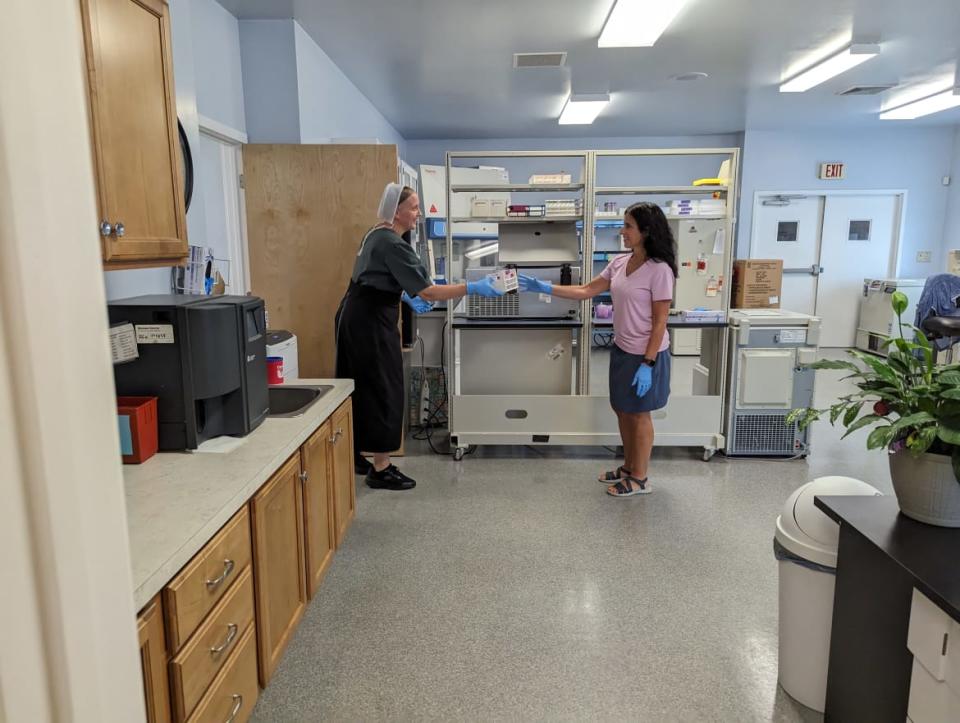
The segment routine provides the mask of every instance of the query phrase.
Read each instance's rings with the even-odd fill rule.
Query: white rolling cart
[[[670,316],[669,331],[700,356],[689,387],[673,393],[667,407],[653,414],[659,446],[703,446],[705,460],[724,447],[723,413],[727,337],[725,320],[686,320],[679,312],[685,307],[702,307],[724,312],[729,306],[739,159],[739,148],[542,152],[448,152],[445,177],[452,178],[451,168],[471,163],[506,167],[515,180],[536,173],[552,174],[561,168],[570,175],[570,183],[471,185],[447,183],[447,208],[454,208],[454,194],[509,192],[511,205],[539,205],[550,199],[572,214],[530,218],[451,218],[447,231],[447,259],[454,258],[451,225],[468,221],[498,223],[499,244],[476,245],[485,256],[473,256],[467,248],[460,269],[449,268],[452,284],[508,264],[541,276],[575,284],[594,277],[595,229],[615,227],[624,209],[596,213],[595,208],[646,200],[668,205],[673,199],[706,198],[714,200],[710,214],[668,214],[679,245],[681,267],[675,302],[678,314]],[[590,394],[590,358],[594,324],[592,300],[571,304],[558,299],[524,294],[495,300],[494,309],[476,312],[482,304],[470,298],[447,309],[448,414],[451,445],[458,460],[471,445],[619,445],[617,418],[610,409],[608,394]],[[690,186],[696,175],[715,176],[717,167],[724,161],[730,173],[725,185]],[[599,254],[615,253],[620,249],[600,249]],[[701,344],[701,336],[714,342]]]

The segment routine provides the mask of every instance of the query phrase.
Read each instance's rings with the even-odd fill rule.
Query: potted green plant
[[[932,346],[924,334],[901,318],[908,305],[907,296],[895,291],[890,301],[899,321],[899,337],[887,337],[882,347],[889,352],[885,359],[855,350],[847,351],[855,361],[820,360],[809,368],[847,370],[858,391],[840,398],[827,409],[797,409],[788,416],[788,423],[796,423],[803,429],[827,413],[832,425],[840,423],[847,429],[844,437],[865,427],[873,427],[867,439],[867,449],[888,449],[891,476],[901,512],[907,516],[925,523],[949,527],[960,527],[960,364],[937,366]],[[904,338],[904,329],[912,330],[913,342]]]

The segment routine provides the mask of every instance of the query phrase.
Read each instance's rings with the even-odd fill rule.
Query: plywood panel
[[[397,149],[391,145],[253,145],[244,145],[244,168],[252,293],[265,299],[271,328],[289,330],[298,336],[300,377],[329,378],[334,376],[334,317],[353,270],[356,255],[365,232],[376,223],[376,211],[384,185],[397,179]]]

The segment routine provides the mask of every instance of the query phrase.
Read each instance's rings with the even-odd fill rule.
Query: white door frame
[[[0,25],[0,668],[0,721],[142,721],[145,713],[138,649],[124,488],[108,332],[90,129],[80,3],[68,0],[12,0]]]
[[[899,252],[903,229],[903,222],[906,214],[908,191],[904,189],[897,189],[879,190],[818,189],[814,190],[759,190],[754,192],[753,206],[751,220],[751,235],[749,249],[749,256],[753,258],[757,240],[758,226],[755,221],[762,206],[762,198],[773,196],[821,196],[827,198],[834,196],[894,196],[898,198],[897,217],[894,226],[894,233],[888,263],[888,277],[896,279],[900,268],[900,261]]]
[[[245,190],[242,181],[243,173],[242,148],[248,141],[248,134],[202,115],[198,116],[200,134],[214,138],[234,148],[235,156],[233,167],[223,159],[220,172],[225,176],[235,173],[239,176],[237,199],[224,199],[229,209],[235,200],[238,211],[238,228],[228,230],[228,234],[231,239],[236,239],[236,244],[231,241],[231,285],[235,287],[232,293],[241,293],[235,289],[238,283],[242,286],[243,292],[249,291],[251,287],[249,261],[249,252],[246,217]]]

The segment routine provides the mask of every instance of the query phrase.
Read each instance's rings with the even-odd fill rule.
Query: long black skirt
[[[402,440],[404,395],[401,341],[398,327],[399,315],[399,294],[370,289],[351,282],[338,310],[335,320],[336,348],[336,377],[354,379],[355,389],[353,395],[353,427],[355,452],[388,453],[399,448]]]

